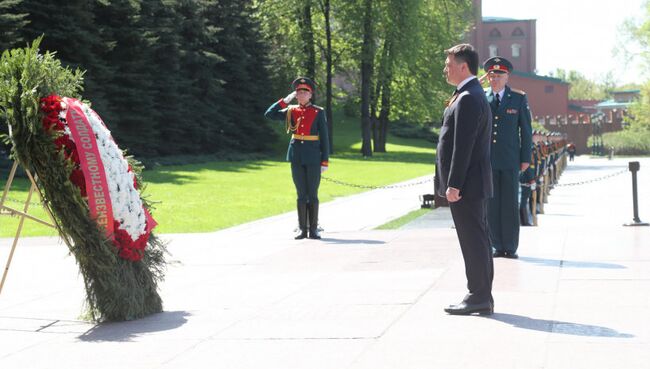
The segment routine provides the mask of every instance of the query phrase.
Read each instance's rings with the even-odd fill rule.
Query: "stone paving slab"
[[[650,227],[622,227],[632,218],[629,173],[586,185],[557,187],[552,193],[538,227],[522,227],[519,260],[495,259],[494,291],[497,312],[491,317],[447,316],[441,308],[462,298],[466,283],[461,255],[447,209],[437,209],[399,230],[373,232],[372,228],[418,207],[417,194],[427,192],[426,187],[375,191],[323,204],[325,239],[294,241],[289,237],[296,215],[289,213],[210,234],[166,235],[174,263],[160,289],[166,311],[137,321],[94,325],[80,319],[84,291],[74,260],[54,238],[31,238],[20,242],[5,290],[0,297],[0,368],[190,368],[269,369],[486,368],[649,368],[650,344]],[[609,174],[627,166],[627,159],[608,160],[579,157],[566,171],[560,183],[570,183]],[[640,213],[642,220],[650,220],[650,159],[641,159]],[[9,240],[0,240],[0,258],[7,254]]]

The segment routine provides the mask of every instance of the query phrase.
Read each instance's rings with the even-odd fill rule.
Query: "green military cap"
[[[484,63],[484,70],[489,73],[489,72],[500,73],[509,73],[513,71],[513,66],[511,62],[504,58],[500,56],[496,56],[486,60]]]
[[[311,79],[307,77],[298,77],[293,81],[291,85],[293,90],[305,89],[312,93],[314,93],[316,89],[316,85],[315,82]]]

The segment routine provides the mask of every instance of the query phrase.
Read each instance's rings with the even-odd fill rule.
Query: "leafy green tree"
[[[253,16],[252,1],[221,0],[208,7],[208,25],[217,29],[217,42],[211,45],[211,50],[224,59],[219,65],[219,78],[223,83],[223,87],[227,92],[221,105],[224,114],[233,122],[231,127],[223,131],[229,143],[239,150],[248,150],[257,151],[265,149],[273,136],[262,116],[271,98],[268,93],[270,82],[268,75],[265,71],[267,67],[266,48],[259,36],[259,27]]]
[[[0,0],[0,51],[20,45],[23,41],[19,31],[29,22],[26,19],[27,13],[20,12],[22,0]]]
[[[571,70],[567,71],[558,68],[552,75],[570,84],[569,95],[569,99],[590,99],[601,100],[606,98],[613,87],[612,83],[608,82],[608,78],[606,76],[604,81],[601,83],[590,80],[578,71]],[[611,82],[611,74],[609,80]]]
[[[88,71],[84,77],[84,97],[92,101],[95,108],[100,112],[105,111],[107,104],[102,81],[111,72],[100,54],[107,46],[102,39],[95,17],[97,1],[79,0],[54,0],[45,2],[37,0],[22,0],[20,6],[22,11],[29,15],[25,18],[29,23],[20,30],[21,37],[26,40],[32,40],[41,35],[45,35],[41,44],[41,49],[56,52],[56,57],[61,61],[63,65]]]
[[[650,68],[650,1],[646,0],[643,5],[643,13],[640,23],[629,19],[624,25],[624,32],[627,37],[631,41],[630,44],[635,44],[640,48],[640,53],[635,56],[640,58],[645,65],[646,71]],[[626,119],[628,123],[628,129],[633,130],[646,131],[650,130],[650,81],[647,81],[642,84],[639,100],[630,107],[628,115]]]
[[[141,3],[127,0],[115,0],[107,3],[98,2],[96,10],[96,22],[102,31],[104,42],[112,47],[104,50],[101,57],[111,68],[111,73],[102,77],[101,86],[107,98],[107,112],[99,114],[107,117],[116,140],[135,154],[143,156],[154,156],[159,153],[157,136],[158,122],[152,118],[153,97],[151,93],[153,86],[149,68],[153,61],[151,45],[148,29],[142,27],[141,16]]]
[[[372,80],[375,52],[374,42],[373,5],[374,0],[363,0],[363,41],[360,58],[361,82],[361,131],[362,141],[361,152],[364,157],[372,156],[371,141],[371,121],[370,112]]]

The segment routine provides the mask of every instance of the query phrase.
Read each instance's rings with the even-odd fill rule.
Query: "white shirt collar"
[[[505,93],[505,87],[500,91],[498,93],[493,91],[493,95],[499,95],[499,100],[502,101]]]
[[[465,85],[473,79],[476,79],[476,76],[471,75],[471,76],[460,82],[457,86],[457,90],[459,90]]]

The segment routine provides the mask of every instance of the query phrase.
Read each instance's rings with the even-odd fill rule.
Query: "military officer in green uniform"
[[[499,56],[490,58],[484,62],[484,66],[490,86],[486,91],[486,96],[491,106],[493,117],[491,156],[494,196],[488,201],[488,225],[490,236],[490,241],[494,250],[494,257],[518,258],[517,252],[520,228],[518,199],[519,189],[519,173],[524,171],[530,166],[532,139],[531,116],[526,95],[523,91],[510,88],[507,84],[509,75],[513,68],[512,64],[505,58]]]
[[[324,109],[313,104],[313,100],[316,87],[314,81],[306,77],[299,77],[292,82],[292,92],[269,107],[265,114],[268,119],[286,121],[287,132],[291,137],[287,154],[287,161],[291,161],[291,169],[293,181],[297,192],[297,205],[299,233],[294,239],[303,239],[307,237],[314,239],[320,239],[318,228],[318,215],[319,207],[318,190],[322,172],[328,169],[329,147],[329,139]],[[298,101],[298,105],[288,105],[294,98]]]

